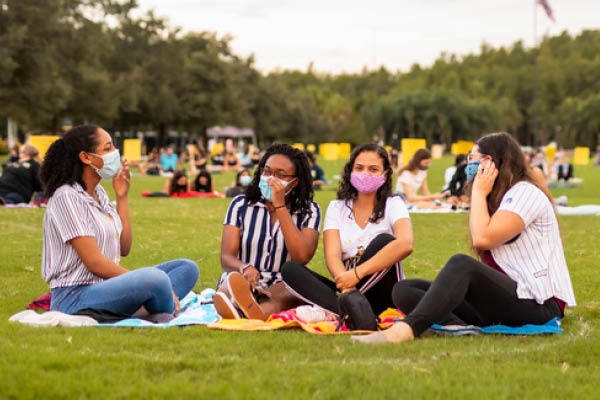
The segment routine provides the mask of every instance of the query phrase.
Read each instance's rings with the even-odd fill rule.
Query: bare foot
[[[401,321],[399,321],[389,328],[385,330],[366,335],[361,335],[351,336],[351,340],[357,342],[370,344],[381,343],[398,343],[413,340],[414,338],[414,334],[411,327],[407,324]]]

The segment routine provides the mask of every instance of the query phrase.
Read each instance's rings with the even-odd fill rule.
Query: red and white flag
[[[537,3],[543,7],[548,17],[554,22],[555,22],[555,19],[553,14],[553,10],[550,6],[547,0],[537,0]]]

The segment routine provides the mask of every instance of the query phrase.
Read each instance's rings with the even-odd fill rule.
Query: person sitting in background
[[[317,164],[314,154],[309,151],[305,152],[311,171],[311,175],[313,179],[313,188],[317,190],[321,189],[322,185],[324,185],[326,181],[324,172],[322,168]]]
[[[166,149],[164,153],[160,157],[160,162],[163,173],[172,173],[176,171],[178,162],[178,157],[174,150],[174,145],[169,145]]]
[[[479,253],[480,261],[464,254],[456,254],[450,258],[433,282],[419,279],[408,279],[396,283],[392,295],[395,306],[407,314],[405,318],[384,331],[365,336],[353,336],[352,340],[369,343],[410,341],[419,336],[433,324],[486,326],[501,324],[515,327],[530,324],[544,324],[554,318],[563,318],[565,306],[575,306],[575,297],[564,253],[556,212],[549,192],[537,184],[521,153],[519,144],[510,134],[502,132],[488,134],[478,140],[471,151],[471,157],[466,171],[470,184],[471,207],[469,217],[469,230],[472,247]]]
[[[211,175],[208,171],[204,170],[198,173],[192,184],[192,190],[202,193],[210,193],[214,192],[214,185]]]
[[[182,170],[178,170],[174,172],[172,177],[166,181],[163,192],[167,194],[167,196],[172,197],[186,197],[190,189],[190,183],[187,176],[186,171]]]
[[[468,209],[469,205],[469,199],[464,189],[467,182],[466,169],[468,155],[460,158],[462,160],[458,165],[455,172],[448,185],[447,190],[450,192],[446,202],[451,205],[453,209]],[[457,156],[457,162],[459,159]]]
[[[408,205],[412,205],[417,208],[426,209],[439,208],[441,205],[440,199],[444,198],[450,191],[446,191],[443,193],[438,192],[431,194],[427,182],[427,170],[430,166],[432,159],[430,151],[426,149],[419,149],[408,163],[399,171],[399,175],[396,186],[396,192],[401,195]],[[417,194],[420,189],[423,194]]]
[[[153,176],[160,175],[161,171],[160,154],[159,149],[155,147],[151,151],[147,156],[146,161],[138,163],[138,170],[141,175],[151,175]]]
[[[236,171],[240,169],[241,165],[240,160],[234,150],[230,150],[225,152],[223,158],[223,170],[226,171]]]
[[[454,165],[450,166],[445,170],[444,177],[444,185],[442,191],[451,190],[450,183],[456,172],[459,166],[466,165],[466,160],[467,156],[464,154],[458,154],[455,159]]]
[[[121,257],[128,255],[132,246],[132,230],[127,196],[130,188],[130,174],[127,160],[122,161],[110,135],[103,129],[94,125],[81,125],[73,128],[51,145],[46,154],[40,173],[45,192],[49,199],[43,222],[42,275],[52,290],[50,309],[70,314],[79,313],[92,310],[108,312],[126,317],[158,314],[172,316],[178,314],[179,300],[189,293],[197,282],[199,271],[197,264],[190,259],[177,259],[150,267],[128,270],[120,264]],[[111,179],[116,198],[116,206],[112,203],[100,182]]]
[[[2,175],[0,177],[0,204],[10,204],[29,203],[34,193],[42,190],[41,184],[38,175],[40,165],[37,160],[39,152],[35,146],[28,144],[24,144],[19,150],[19,156],[18,161],[5,164]]]
[[[19,148],[20,148],[18,144],[15,144],[10,150],[8,158],[8,163],[18,162],[19,160]]]
[[[252,180],[252,178],[249,170],[244,168],[239,171],[236,176],[236,180],[233,186],[229,187],[226,191],[226,197],[231,198],[245,193],[247,188]]]
[[[573,166],[568,160],[563,152],[557,154],[556,160],[554,166],[554,170],[556,181],[561,181],[568,182],[573,176]]]

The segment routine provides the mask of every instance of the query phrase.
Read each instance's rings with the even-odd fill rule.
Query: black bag
[[[338,297],[338,307],[340,311],[340,323],[338,329],[345,321],[348,328],[352,330],[366,330],[377,331],[377,317],[374,313],[369,302],[364,295],[357,290],[352,290],[352,291],[341,293]]]

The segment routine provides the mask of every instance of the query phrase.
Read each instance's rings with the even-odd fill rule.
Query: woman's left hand
[[[349,270],[343,272],[339,274],[334,278],[337,288],[342,292],[353,289],[355,288],[359,281],[356,276],[354,270]]]
[[[172,290],[172,295],[175,307],[173,314],[175,316],[177,316],[179,314],[180,308],[180,304],[179,299],[175,292],[173,291]]]
[[[115,193],[117,197],[123,197],[127,196],[130,187],[130,183],[131,179],[129,165],[127,159],[123,159],[121,169],[113,179],[113,186]]]
[[[473,183],[473,190],[479,192],[485,196],[487,196],[491,191],[493,187],[495,181],[498,175],[498,171],[493,160],[489,159],[484,159],[478,167],[478,171]]]

